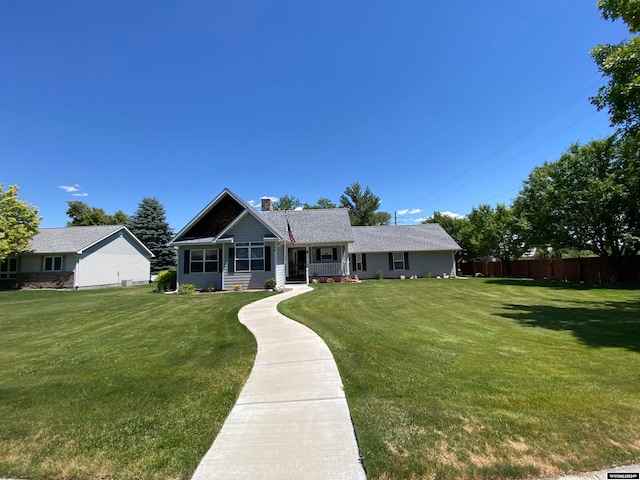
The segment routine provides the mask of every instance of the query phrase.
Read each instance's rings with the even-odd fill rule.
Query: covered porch
[[[314,279],[322,282],[329,278],[337,280],[350,274],[349,258],[347,252],[347,245],[311,246],[300,246],[296,245],[288,248],[287,255],[287,265],[286,278],[287,282],[301,282],[308,283]]]

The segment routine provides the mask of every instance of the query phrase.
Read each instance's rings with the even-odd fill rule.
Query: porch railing
[[[309,277],[317,276],[321,277],[326,276],[337,276],[346,275],[348,271],[346,262],[342,262],[338,263],[311,263],[308,265],[309,269]]]

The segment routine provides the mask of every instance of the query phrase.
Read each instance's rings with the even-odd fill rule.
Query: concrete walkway
[[[193,480],[230,479],[366,479],[365,473],[360,461],[358,448],[342,383],[333,357],[325,343],[310,329],[278,313],[276,306],[279,302],[311,290],[307,285],[292,286],[287,292],[252,303],[239,311],[239,319],[254,335],[259,346],[253,370],[236,403],[214,442],[193,475]]]

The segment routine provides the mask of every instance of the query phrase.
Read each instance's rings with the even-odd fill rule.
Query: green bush
[[[178,290],[178,294],[182,295],[187,294],[191,294],[195,293],[196,289],[194,285],[192,284],[181,284]]]
[[[156,292],[161,293],[169,291],[173,291],[176,289],[177,277],[177,270],[174,268],[170,268],[172,269],[161,271],[157,276],[155,286],[153,291]]]
[[[273,278],[269,278],[264,281],[264,288],[268,290],[270,289],[274,289],[276,286],[276,280]]]
[[[375,274],[375,278],[378,280],[382,280],[383,278],[383,273],[381,269],[377,270]]]

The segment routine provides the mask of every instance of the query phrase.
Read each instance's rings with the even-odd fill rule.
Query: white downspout
[[[308,286],[309,282],[309,268],[310,252],[309,254],[310,247],[305,247],[305,255],[306,259],[305,266],[305,277],[306,283]]]
[[[76,254],[76,264],[74,274],[74,289],[78,289],[80,284],[79,280],[80,276],[80,262],[81,258],[80,254]]]

